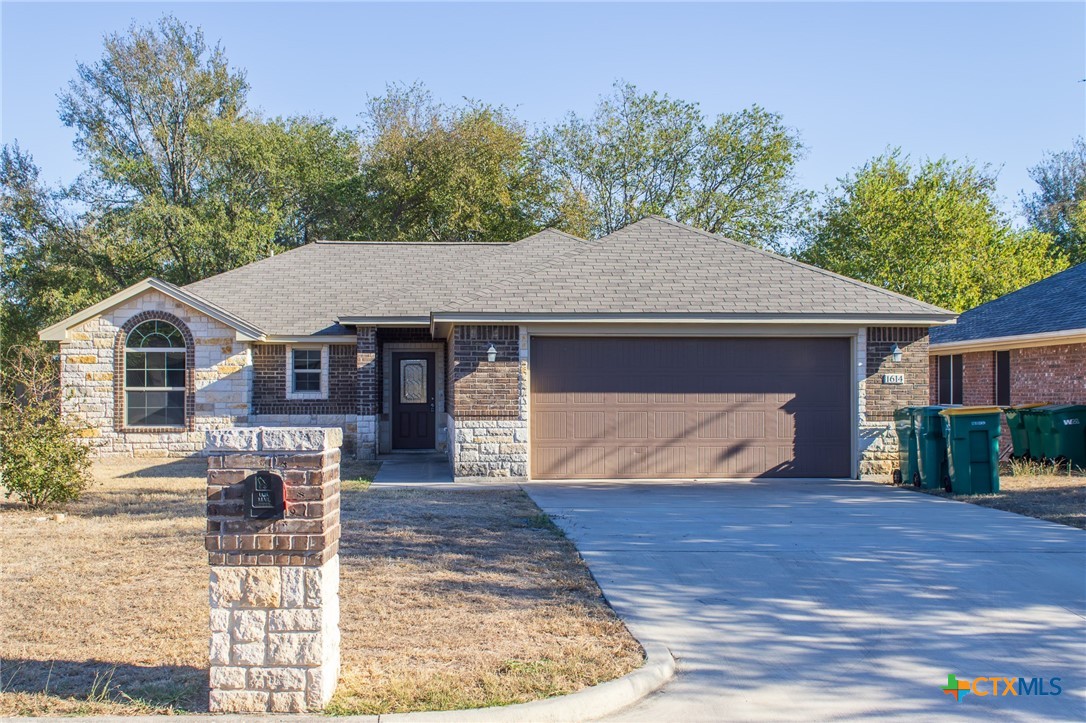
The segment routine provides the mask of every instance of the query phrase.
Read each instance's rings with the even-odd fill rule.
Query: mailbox
[[[244,478],[245,498],[245,517],[252,519],[281,519],[284,515],[283,477],[275,473],[266,471],[261,471]]]

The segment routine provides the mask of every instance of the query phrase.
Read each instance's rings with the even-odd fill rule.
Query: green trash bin
[[[895,431],[898,439],[898,467],[893,474],[893,480],[895,484],[916,484],[915,480],[918,469],[917,460],[917,441],[913,418],[913,407],[903,407],[894,412]]]
[[[995,493],[999,491],[999,446],[1001,411],[1000,407],[959,407],[942,410],[948,455],[948,466],[947,491],[962,495]]]
[[[1034,410],[1040,435],[1044,459],[1061,464],[1069,463],[1076,467],[1086,469],[1086,412],[1086,405],[1062,404],[1064,405],[1047,405]]]
[[[1040,461],[1044,458],[1043,446],[1041,431],[1039,425],[1040,414],[1038,412],[1044,406],[1022,410],[1022,421],[1026,431],[1029,452],[1028,459]]]
[[[947,471],[946,445],[943,433],[943,423],[939,413],[948,407],[944,405],[913,407],[914,426],[917,444],[917,468],[914,472],[912,481],[914,485],[930,489],[942,487]]]
[[[1029,411],[1038,407],[1046,406],[1046,403],[1032,403],[1034,404],[1018,405],[1003,408],[1012,444],[1012,459],[1030,459],[1030,445],[1025,421]]]

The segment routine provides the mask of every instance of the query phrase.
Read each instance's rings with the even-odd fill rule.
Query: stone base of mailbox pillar
[[[339,561],[338,554],[319,567],[287,566],[213,567],[211,573],[210,712],[302,712],[322,708],[333,695],[338,677],[340,653],[338,592]]]
[[[337,684],[340,656],[339,609],[339,429],[296,429],[270,428],[209,431],[208,530],[205,541],[210,561],[210,711],[214,713],[295,713],[320,709],[329,701]],[[282,478],[285,507],[282,519],[248,519],[243,498],[244,480],[259,471],[269,471]]]

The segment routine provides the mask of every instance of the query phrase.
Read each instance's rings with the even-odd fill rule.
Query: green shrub
[[[79,441],[80,429],[63,421],[59,413],[58,395],[59,383],[57,365],[43,347],[13,347],[4,354],[0,400],[0,483],[5,489],[5,497],[15,497],[34,509],[63,504],[77,498],[91,481],[89,449]]]

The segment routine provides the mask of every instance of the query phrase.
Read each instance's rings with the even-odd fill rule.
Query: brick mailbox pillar
[[[207,531],[205,541],[210,563],[210,711],[215,713],[304,712],[322,708],[334,693],[340,666],[338,541],[340,536],[340,486],[339,467],[342,432],[339,428],[238,428],[208,432]]]

